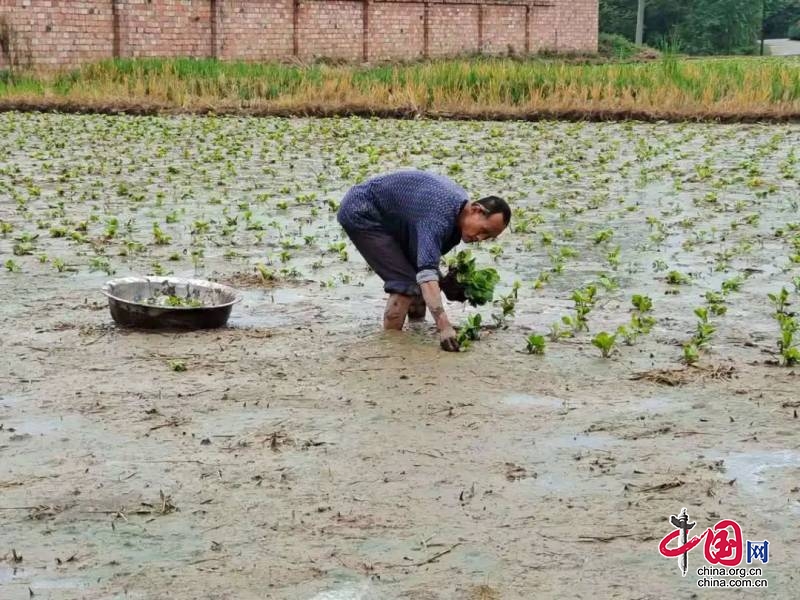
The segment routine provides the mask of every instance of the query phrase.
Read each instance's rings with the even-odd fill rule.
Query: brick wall
[[[430,4],[429,13],[428,55],[432,57],[450,56],[478,51],[479,6],[475,4]]]
[[[488,54],[525,54],[526,36],[525,28],[526,20],[526,6],[487,5],[482,7],[482,52]]]
[[[0,43],[3,31],[10,32],[11,52],[0,52],[0,68],[6,68],[9,58],[47,67],[72,66],[108,57],[183,56],[251,60],[335,58],[355,61],[447,56],[480,51],[493,54],[518,53],[548,49],[559,51],[596,51],[598,34],[598,0],[373,0],[0,0]]]
[[[119,16],[119,51],[121,56],[138,57],[178,56],[201,57],[212,56],[211,16],[211,3],[207,0],[126,0],[122,2],[117,1],[117,9]]]
[[[251,61],[277,59],[293,55],[293,0],[230,0],[217,4],[219,28],[217,34],[218,56],[223,59],[239,59]]]
[[[558,42],[554,49],[561,52],[584,51],[589,51],[593,52],[597,50],[599,30],[598,4],[596,0],[573,0],[569,2],[558,3]]]
[[[362,59],[363,47],[363,15],[364,3],[360,1],[332,0],[326,1],[312,0],[299,3],[297,22],[298,58],[309,59],[324,57],[356,61]]]
[[[406,3],[370,2],[368,18],[369,29],[368,60],[407,59],[413,59],[422,57],[424,53],[425,34],[424,29],[425,11],[423,3]]]
[[[556,48],[558,35],[557,30],[559,26],[558,15],[559,8],[556,4],[551,6],[532,6],[530,17],[530,48],[532,52]]]
[[[13,46],[10,50],[12,61],[23,63],[31,62],[45,66],[54,66],[94,61],[111,56],[113,52],[112,7],[110,0],[51,0],[47,1],[25,0],[0,0],[0,18],[6,21]],[[7,68],[9,57],[5,52],[0,52],[0,68]]]

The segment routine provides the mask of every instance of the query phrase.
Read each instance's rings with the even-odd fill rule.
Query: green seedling
[[[651,297],[635,294],[632,298],[632,303],[635,309],[640,313],[646,313],[652,311],[653,304]]]
[[[668,264],[664,261],[660,259],[657,259],[657,260],[653,262],[652,267],[655,273],[656,272],[660,272],[665,271],[669,268]]]
[[[601,274],[596,283],[601,286],[602,286],[605,291],[610,292],[617,290],[620,287],[616,279],[609,278],[606,274]]]
[[[563,315],[561,323],[557,322],[550,325],[548,335],[551,341],[556,342],[561,339],[573,337],[573,334],[571,326],[571,317]],[[563,322],[568,325],[567,329],[561,326]]]
[[[171,242],[171,237],[162,230],[157,223],[153,223],[152,231],[155,245],[169,245]]]
[[[679,272],[680,271],[672,270],[667,274],[666,279],[667,283],[674,285],[685,285],[689,284],[690,280],[688,276]]]
[[[499,257],[503,255],[504,251],[502,247],[498,244],[493,244],[489,249],[489,253],[492,257],[496,262],[499,258]]]
[[[35,252],[36,247],[34,243],[29,241],[21,241],[14,244],[12,248],[12,251],[15,256],[22,256],[31,255]]]
[[[638,338],[640,334],[632,325],[631,327],[624,325],[622,325],[617,328],[616,333],[616,337],[621,337],[625,344],[630,346],[634,345]]]
[[[117,236],[119,226],[119,222],[116,217],[112,217],[106,224],[105,237],[107,239],[111,239]]]
[[[210,223],[206,221],[200,220],[195,220],[190,231],[191,235],[197,235],[201,234],[206,233],[210,230]]]
[[[786,308],[789,304],[789,292],[783,287],[779,293],[767,293],[768,297],[773,306],[776,310],[776,315],[786,314]]]
[[[165,302],[166,306],[173,307],[182,307],[197,308],[203,306],[202,302],[197,299],[191,298],[183,298],[175,295],[171,295],[166,298]]]
[[[533,289],[541,289],[545,284],[549,282],[550,278],[550,272],[542,271],[537,277],[533,284]]]
[[[343,241],[338,242],[334,242],[329,245],[329,252],[337,253],[341,261],[347,261],[349,257],[346,247],[347,247],[347,243]]]
[[[469,250],[464,250],[457,253],[455,257],[447,261],[449,273],[454,272],[457,282],[462,285],[468,302],[473,306],[483,305],[493,300],[495,287],[500,279],[499,275],[496,270],[491,268],[477,269],[475,265],[475,258]]]
[[[616,341],[616,336],[603,331],[595,335],[592,339],[592,344],[601,350],[602,357],[607,358],[612,354],[615,349]]]
[[[724,315],[727,311],[727,307],[725,305],[725,296],[721,293],[712,291],[708,291],[705,295],[706,301],[709,306],[709,309],[713,315],[718,316]]]
[[[12,259],[8,259],[5,263],[6,270],[12,273],[17,273],[21,272],[21,268],[19,264],[18,264]]]
[[[709,322],[709,318],[708,309],[704,307],[699,307],[694,310],[695,315],[698,317],[698,322],[696,326],[696,332],[692,340],[693,344],[698,348],[702,348],[707,346],[716,330],[715,326]]]
[[[13,231],[13,224],[6,221],[0,220],[0,233],[5,237]]]
[[[552,264],[551,272],[557,274],[561,274],[563,271],[565,263],[563,258],[558,254],[554,253],[550,253],[549,256],[551,260]]]
[[[726,294],[740,291],[741,287],[745,281],[745,277],[741,275],[736,276],[736,277],[723,281],[722,286],[722,290],[723,294]]]
[[[514,316],[516,305],[518,298],[518,292],[521,286],[521,282],[517,281],[514,284],[510,293],[506,295],[500,296],[499,300],[495,301],[494,305],[501,308],[501,313],[492,313],[492,317],[495,322],[495,324],[498,328],[505,327],[508,319]]]
[[[798,324],[794,318],[784,314],[778,313],[776,317],[779,323],[781,332],[781,336],[778,342],[779,350],[781,354],[781,358],[783,366],[791,366],[800,362],[800,349],[795,346],[794,337],[798,329]]]
[[[113,275],[115,272],[107,258],[101,256],[97,256],[90,259],[90,263],[89,264],[91,272],[98,271],[102,271],[109,275]]]
[[[65,271],[66,267],[64,261],[60,258],[57,257],[52,259],[51,263],[54,268],[55,268],[57,272],[61,273]]]
[[[187,371],[187,366],[185,362],[181,360],[172,360],[169,364],[170,369],[175,372],[183,372]]]
[[[466,349],[470,346],[472,342],[480,339],[480,330],[482,319],[481,314],[478,313],[468,316],[465,324],[460,327],[456,337],[459,345],[462,349]]]
[[[195,270],[197,270],[203,267],[204,250],[201,248],[196,248],[191,250],[191,257],[193,266]]]
[[[593,285],[589,285],[582,289],[574,290],[571,295],[574,305],[575,315],[572,317],[563,317],[561,321],[570,326],[573,332],[577,333],[583,330],[588,332],[588,316],[595,304],[597,288]]]
[[[545,353],[546,345],[546,341],[544,336],[537,334],[530,334],[526,339],[526,349],[529,354],[539,355],[543,355]]]
[[[606,259],[610,267],[614,270],[618,268],[621,262],[620,256],[621,250],[621,246],[618,245],[606,254]]]
[[[695,343],[690,342],[683,345],[683,359],[686,364],[691,365],[695,364],[699,359],[699,350]]]
[[[274,281],[276,278],[276,274],[274,270],[267,267],[262,263],[257,263],[254,268],[264,282],[269,281]]]
[[[595,244],[598,244],[609,241],[613,236],[614,234],[612,230],[603,230],[593,235],[592,239]]]

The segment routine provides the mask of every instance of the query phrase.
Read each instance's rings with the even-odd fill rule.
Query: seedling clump
[[[538,334],[532,334],[526,338],[526,349],[529,354],[539,355],[543,355],[545,351],[546,345],[545,336]]]
[[[601,350],[602,356],[604,358],[608,358],[614,351],[616,343],[616,335],[613,335],[606,332],[597,333],[592,340],[592,344]]]
[[[507,320],[514,316],[518,297],[518,292],[521,286],[521,282],[517,281],[513,285],[512,290],[509,294],[501,296],[494,304],[500,308],[501,312],[492,314],[492,317],[495,322],[495,325],[499,328],[506,326]]]
[[[629,324],[618,327],[616,334],[621,336],[627,345],[633,345],[639,336],[648,334],[656,322],[655,318],[650,315],[653,306],[651,297],[635,294],[632,298],[632,302],[634,310]]]
[[[588,316],[595,304],[597,299],[596,294],[598,289],[593,285],[589,285],[584,288],[573,291],[571,297],[574,303],[575,315],[562,317],[562,322],[570,327],[573,333],[577,333],[581,331],[588,331]]]
[[[478,341],[480,338],[480,329],[482,321],[482,316],[478,313],[476,313],[467,317],[466,323],[460,328],[457,335],[457,339],[459,346],[463,349],[467,349],[473,341]]]
[[[456,281],[462,288],[467,301],[472,306],[483,305],[493,300],[495,287],[501,278],[494,268],[477,269],[475,265],[475,258],[469,250],[459,251],[456,256],[448,261],[449,270],[444,280],[454,277]]]
[[[169,364],[172,371],[179,372],[185,372],[187,369],[186,363],[181,360],[172,360]]]

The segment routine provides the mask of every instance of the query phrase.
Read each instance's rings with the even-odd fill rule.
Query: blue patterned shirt
[[[416,259],[417,282],[438,281],[441,257],[460,242],[461,233],[458,227],[458,216],[468,200],[467,192],[447,177],[417,170],[409,170],[390,173],[375,177],[353,187],[348,194],[349,201],[340,209],[339,220],[344,227],[360,230],[381,229],[389,232],[406,248],[406,255]]]

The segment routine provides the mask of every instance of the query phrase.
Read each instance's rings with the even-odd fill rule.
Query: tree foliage
[[[762,15],[762,2],[758,0],[648,0],[645,21],[645,44],[658,47],[667,47],[692,54],[741,54],[752,53],[761,34],[763,18],[765,32],[772,37],[786,37],[791,24],[800,19],[800,0],[765,0]],[[633,40],[635,32],[637,0],[600,0],[600,12],[601,32],[616,33]]]

